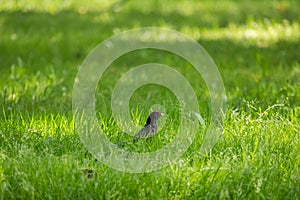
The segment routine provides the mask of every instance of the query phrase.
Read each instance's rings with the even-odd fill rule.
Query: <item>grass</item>
[[[299,49],[300,31],[299,2],[295,1],[248,2],[244,1],[167,1],[163,3],[153,0],[145,2],[139,1],[99,1],[87,3],[72,1],[45,1],[41,2],[30,1],[5,1],[0,4],[0,144],[0,199],[194,199],[300,199],[300,78]],[[227,109],[223,135],[210,154],[200,157],[199,152],[203,137],[201,129],[189,149],[174,163],[160,170],[150,173],[131,174],[117,171],[96,160],[83,145],[74,130],[74,123],[72,111],[72,88],[79,65],[92,49],[100,42],[112,35],[121,31],[144,26],[151,26],[171,28],[184,33],[196,40],[203,46],[215,61],[223,78],[227,96]],[[144,50],[130,53],[121,57],[110,66],[101,79],[96,95],[100,125],[106,129],[107,136],[114,142],[131,140],[130,136],[122,134],[111,117],[110,101],[113,88],[122,74],[137,65],[149,62],[157,62],[172,66],[190,80],[198,98],[201,114],[207,124],[209,120],[209,114],[207,90],[203,81],[195,72],[189,63],[169,53],[151,50]],[[142,125],[146,119],[148,110],[153,104],[163,104],[168,114],[164,127],[155,139],[123,147],[133,151],[143,152],[154,151],[166,143],[171,139],[163,134],[166,129],[174,135],[177,125],[176,118],[179,110],[175,96],[167,89],[156,85],[148,85],[136,91],[131,99],[130,104],[135,123]]]

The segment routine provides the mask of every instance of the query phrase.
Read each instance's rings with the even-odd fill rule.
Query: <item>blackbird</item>
[[[141,138],[147,138],[151,137],[155,135],[157,131],[157,125],[156,123],[159,117],[164,116],[166,115],[164,113],[156,112],[152,112],[147,119],[147,121],[143,128],[134,136],[134,141],[136,141]]]

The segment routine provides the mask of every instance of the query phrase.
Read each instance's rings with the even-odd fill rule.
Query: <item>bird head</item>
[[[146,126],[147,125],[151,123],[154,123],[155,124],[159,117],[165,116],[165,114],[160,112],[152,112],[149,116],[147,120]]]
[[[160,112],[152,112],[149,117],[152,119],[158,119],[160,117],[165,116],[165,114]]]

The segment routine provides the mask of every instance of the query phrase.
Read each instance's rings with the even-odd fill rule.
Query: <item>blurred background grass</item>
[[[299,28],[299,3],[295,1],[255,1],[251,2],[245,1],[167,1],[163,3],[156,1],[97,1],[93,2],[63,1],[2,1],[0,8],[0,25],[1,29],[0,50],[0,69],[3,77],[14,79],[14,82],[26,75],[32,80],[27,85],[29,90],[44,90],[47,84],[45,79],[57,79],[61,90],[56,98],[70,98],[74,76],[78,67],[82,61],[97,44],[115,33],[133,28],[152,26],[171,28],[184,33],[196,40],[205,48],[214,60],[222,73],[230,99],[238,98],[235,103],[240,102],[239,96],[243,96],[247,99],[256,99],[265,102],[272,98],[267,104],[276,102],[281,94],[291,97],[292,105],[299,101],[298,88],[291,89],[290,85],[298,81],[299,71],[299,55],[297,51],[300,37]],[[144,53],[142,60],[155,60],[155,54]],[[130,59],[128,65],[138,63],[138,59]],[[6,85],[5,81],[0,81],[2,88]],[[231,75],[235,78],[225,78]],[[267,88],[268,92],[264,92]]]

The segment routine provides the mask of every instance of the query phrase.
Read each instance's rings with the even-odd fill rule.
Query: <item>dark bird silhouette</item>
[[[141,138],[147,138],[151,137],[155,135],[157,131],[157,125],[156,123],[159,117],[164,116],[166,115],[164,113],[156,112],[152,112],[149,116],[146,123],[142,129],[134,136],[134,141],[136,141]]]

